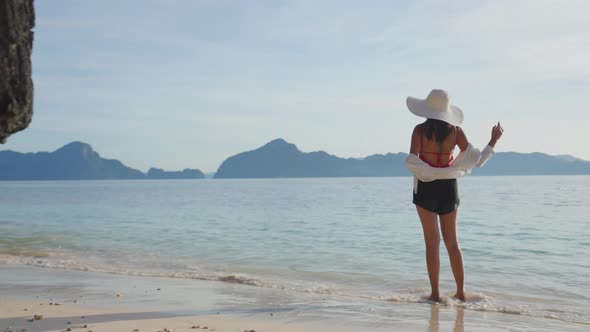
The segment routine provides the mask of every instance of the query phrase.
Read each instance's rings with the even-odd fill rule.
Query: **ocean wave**
[[[78,255],[67,252],[36,252],[14,251],[9,254],[0,253],[0,264],[15,265],[22,265],[76,271],[82,271],[142,277],[156,277],[216,281],[226,283],[257,287],[323,295],[330,295],[352,296],[348,293],[339,291],[334,286],[313,281],[306,282],[301,280],[291,281],[279,278],[267,278],[244,273],[234,273],[211,271],[204,271],[198,266],[188,264],[170,269],[148,269],[144,267],[132,268],[114,263],[101,263],[99,259],[94,259],[86,257],[83,259]]]
[[[440,302],[434,302],[428,299],[428,295],[417,291],[416,292],[397,294],[386,297],[377,297],[374,299],[396,303],[406,303],[439,305],[443,307],[454,307],[474,311],[499,313],[515,315],[521,315],[530,317],[552,319],[571,323],[582,324],[586,324],[581,320],[581,315],[568,311],[544,307],[538,301],[536,306],[529,304],[520,304],[506,303],[486,294],[480,293],[468,293],[465,302],[450,296],[440,296]],[[512,295],[503,294],[506,298]]]
[[[39,250],[30,249],[24,248],[0,248],[0,255],[3,255],[17,257],[19,256],[28,257],[42,258],[49,257],[49,253]]]
[[[102,264],[94,262],[82,262],[74,257],[68,257],[68,255],[63,253],[47,252],[23,251],[14,251],[8,252],[0,252],[0,264],[13,265],[23,265],[77,271],[83,271],[133,276],[174,278],[216,281],[254,286],[264,286],[262,282],[251,276],[236,274],[225,274],[210,272],[178,271],[158,271],[136,270],[110,264]]]
[[[242,284],[254,286],[262,286],[261,282],[255,279],[248,277],[233,275],[229,275],[225,276],[221,276],[216,278],[215,280],[224,282]]]

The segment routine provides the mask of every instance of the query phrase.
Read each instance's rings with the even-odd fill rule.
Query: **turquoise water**
[[[124,181],[0,182],[3,194],[0,203],[0,263],[134,275],[216,280],[304,294],[315,293],[359,302],[384,301],[399,303],[421,303],[429,291],[421,227],[411,200],[412,178],[386,178]],[[562,177],[470,177],[459,180],[460,197],[459,236],[465,259],[466,288],[470,298],[465,304],[446,299],[445,303],[471,310],[509,313],[588,325],[590,258],[590,176],[566,176]],[[454,293],[454,283],[443,245],[441,249],[441,291],[448,295]]]

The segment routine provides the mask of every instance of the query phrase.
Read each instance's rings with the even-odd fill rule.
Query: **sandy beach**
[[[62,304],[58,302],[36,301],[26,301],[14,299],[2,298],[0,305],[0,321],[5,331],[96,331],[111,331],[115,332],[142,331],[217,331],[222,332],[249,331],[347,331],[341,328],[334,329],[326,326],[257,319],[256,320],[218,315],[201,315],[185,316],[154,312],[140,312],[127,309],[94,307],[75,303]]]
[[[509,329],[524,331],[557,330],[564,327],[563,322],[503,313],[479,312],[447,305],[396,303],[375,303],[375,308],[381,304],[390,308],[391,316],[387,322],[374,323],[369,314],[365,320],[360,320],[337,314],[343,307],[328,297],[320,298],[312,294],[306,297],[299,296],[297,302],[289,300],[290,294],[284,291],[264,290],[248,285],[211,281],[129,276],[81,271],[72,271],[25,266],[2,265],[0,269],[0,330],[5,331],[36,331],[125,332],[136,331],[216,331],[220,332],[267,331],[324,331],[328,332],[369,331],[502,331]],[[582,331],[584,325],[567,325],[569,331]],[[319,313],[329,309],[334,315],[328,316]]]
[[[21,266],[0,266],[0,328],[4,331],[94,331],[126,331],[216,331],[220,332],[265,331],[357,331],[361,326],[348,321],[327,320],[322,322],[316,318],[289,314],[289,309],[277,303],[270,297],[261,294],[266,300],[256,303],[243,303],[244,297],[252,291],[251,286],[227,284],[219,282],[198,280],[176,280],[172,278],[150,278]]]

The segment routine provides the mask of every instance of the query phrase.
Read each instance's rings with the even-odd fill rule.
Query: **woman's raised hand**
[[[491,136],[493,140],[498,141],[502,135],[503,133],[503,128],[500,123],[499,121],[498,124],[493,127]]]
[[[496,142],[500,139],[503,133],[503,128],[500,123],[499,121],[498,124],[494,126],[493,126],[491,134],[490,146],[493,147],[494,147]]]

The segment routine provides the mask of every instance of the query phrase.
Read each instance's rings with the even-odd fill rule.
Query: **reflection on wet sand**
[[[440,305],[436,304],[431,306],[431,314],[428,328],[427,332],[440,332],[440,321],[439,317],[440,313]],[[455,310],[456,315],[453,330],[453,332],[464,332],[464,309],[461,307],[456,307]]]

